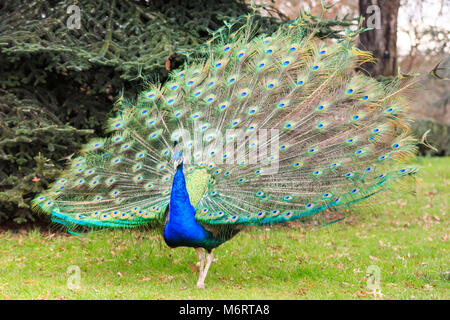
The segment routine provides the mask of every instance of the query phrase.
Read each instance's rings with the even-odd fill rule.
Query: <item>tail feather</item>
[[[402,95],[405,85],[401,80],[385,85],[353,71],[359,64],[373,60],[369,53],[354,48],[349,41],[329,45],[306,36],[298,25],[283,26],[270,37],[263,36],[251,38],[250,25],[228,37],[228,42],[212,41],[202,57],[180,70],[174,71],[165,85],[154,84],[140,94],[136,102],[120,100],[120,113],[107,123],[112,133],[109,138],[92,140],[83,150],[83,156],[72,161],[70,170],[44,195],[37,198],[35,203],[59,220],[80,225],[114,227],[132,227],[163,219],[167,207],[174,170],[171,160],[175,141],[182,150],[187,178],[196,176],[209,177],[209,181],[198,187],[202,194],[196,194],[196,219],[206,225],[237,224],[255,225],[280,222],[313,215],[331,207],[352,205],[384,189],[391,181],[415,172],[415,167],[397,168],[396,162],[415,154],[415,140],[409,134],[406,99]]]

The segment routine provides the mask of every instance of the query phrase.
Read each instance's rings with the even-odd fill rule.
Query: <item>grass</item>
[[[156,231],[94,232],[82,238],[59,233],[38,231],[0,232],[0,299],[384,299],[449,299],[449,235],[448,202],[450,191],[449,170],[450,158],[419,158],[416,162],[423,167],[416,183],[411,179],[395,187],[394,192],[379,194],[376,199],[385,202],[383,206],[369,210],[360,207],[350,219],[319,229],[286,227],[256,228],[243,232],[215,251],[216,258],[206,280],[206,291],[195,288],[198,273],[195,264],[198,258],[193,250],[189,248],[169,249]],[[81,288],[70,288],[67,283],[75,276],[67,269],[72,265],[80,267]],[[368,278],[377,273],[379,269],[381,296],[367,287]]]

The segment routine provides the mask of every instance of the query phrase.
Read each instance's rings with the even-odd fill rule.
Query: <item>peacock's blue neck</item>
[[[170,200],[169,215],[164,230],[164,238],[167,244],[172,247],[181,246],[192,246],[197,247],[201,246],[210,238],[210,234],[199,224],[195,221],[195,208],[192,206],[186,186],[185,177],[183,171],[183,166],[181,163],[177,169],[173,182]]]
[[[187,191],[185,177],[183,171],[183,164],[180,164],[177,169],[176,173],[173,180],[171,195],[170,200],[170,213],[169,219],[171,218],[175,219],[180,218],[188,218],[195,215],[195,211],[190,202],[189,195]],[[194,210],[187,210],[192,208]]]

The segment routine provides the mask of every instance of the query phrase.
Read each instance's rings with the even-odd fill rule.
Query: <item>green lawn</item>
[[[394,192],[386,192],[376,197],[385,204],[375,209],[357,208],[353,217],[320,229],[281,226],[253,229],[243,232],[216,250],[216,258],[206,280],[206,290],[195,288],[198,275],[195,265],[197,257],[192,248],[169,249],[157,232],[132,231],[92,233],[82,238],[65,234],[39,231],[13,233],[9,232],[0,233],[0,299],[375,299],[449,299],[450,278],[448,201],[450,193],[450,158],[420,158],[416,162],[422,167],[416,184],[410,179],[395,188]],[[378,272],[370,270],[379,270],[381,296],[375,294],[367,286],[367,279]],[[70,288],[67,281],[75,276],[67,271],[71,265],[80,267],[80,288]]]

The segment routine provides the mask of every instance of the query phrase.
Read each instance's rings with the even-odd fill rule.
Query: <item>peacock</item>
[[[202,288],[213,258],[213,250],[249,226],[262,226],[319,216],[329,209],[347,208],[384,190],[395,180],[415,173],[417,168],[402,163],[415,154],[417,141],[410,135],[407,100],[404,94],[407,79],[400,77],[387,83],[380,82],[355,69],[364,63],[373,61],[371,54],[356,48],[350,35],[339,41],[328,43],[305,31],[300,20],[279,27],[272,35],[257,35],[256,29],[249,20],[237,29],[225,27],[218,31],[202,50],[177,70],[171,71],[165,83],[149,82],[135,100],[119,98],[117,102],[117,114],[107,122],[108,137],[91,139],[82,149],[79,156],[73,157],[59,179],[33,201],[33,207],[50,215],[53,221],[73,231],[79,228],[131,228],[149,225],[160,227],[165,243],[172,248],[183,246],[194,248],[198,253],[200,269],[197,287]]]

